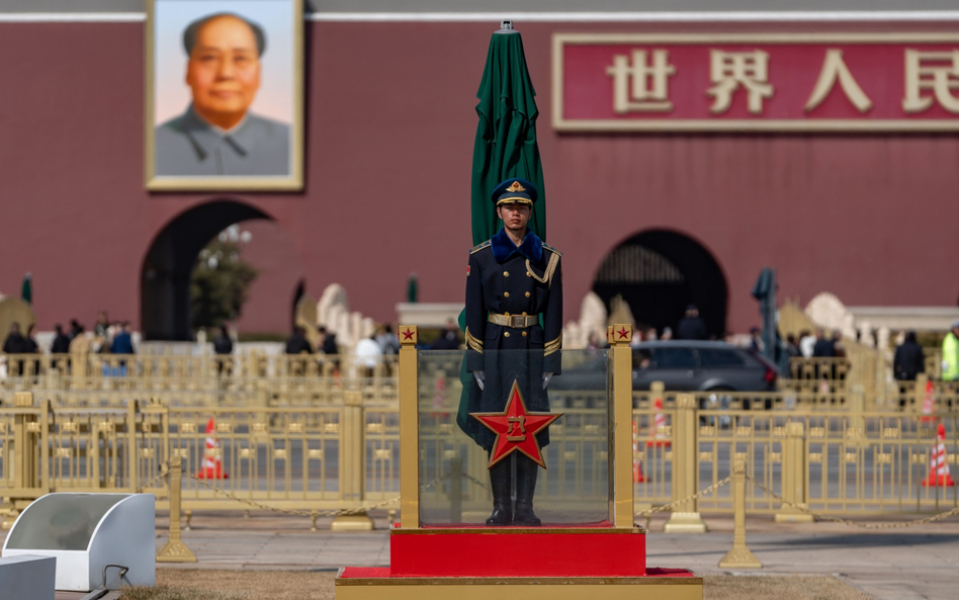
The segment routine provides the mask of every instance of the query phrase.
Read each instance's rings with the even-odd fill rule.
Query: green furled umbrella
[[[545,198],[542,165],[538,149],[535,124],[538,116],[534,90],[527,67],[521,34],[504,23],[504,27],[492,35],[485,68],[477,95],[479,102],[476,108],[479,119],[474,146],[472,170],[471,205],[473,246],[479,244],[494,236],[501,226],[490,198],[492,191],[499,182],[511,177],[523,178],[533,183],[540,195],[528,227],[542,239],[546,240]]]
[[[30,272],[27,272],[23,280],[21,292],[21,297],[26,303],[32,304],[32,276]]]
[[[418,303],[418,277],[416,273],[411,273],[408,279],[407,294],[407,303]]]
[[[477,245],[489,239],[498,232],[501,224],[491,200],[491,194],[496,185],[510,177],[522,178],[532,183],[538,191],[538,198],[528,227],[545,242],[546,238],[545,197],[542,166],[537,143],[535,123],[538,116],[534,90],[527,67],[521,35],[512,28],[512,23],[504,22],[503,27],[491,36],[485,68],[477,95],[479,102],[475,108],[479,119],[474,145],[471,193],[472,244]],[[462,429],[468,418],[468,400],[472,384],[472,375],[467,371],[464,359],[459,379],[463,385],[457,419]],[[458,321],[461,330],[465,330],[465,310],[460,313]]]

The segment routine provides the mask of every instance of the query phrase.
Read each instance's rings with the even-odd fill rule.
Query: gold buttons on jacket
[[[523,331],[522,334],[523,337],[527,337],[527,332],[525,331]]]
[[[525,291],[525,297],[529,298],[531,294],[527,291],[526,293]]]
[[[503,274],[504,277],[508,277],[509,276],[509,272],[508,271],[504,271]]]
[[[526,275],[527,277],[531,277],[531,273],[528,271],[527,270]]]
[[[504,332],[504,337],[509,337],[510,335],[510,333],[508,332]]]
[[[510,292],[504,292],[504,297],[507,298],[508,298],[510,294],[508,293]]]

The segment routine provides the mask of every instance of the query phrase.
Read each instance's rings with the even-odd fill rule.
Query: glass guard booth
[[[609,331],[610,348],[599,350],[561,350],[561,369],[545,382],[543,351],[484,351],[482,388],[467,367],[466,350],[416,350],[416,327],[401,327],[400,394],[401,511],[399,529],[486,527],[494,506],[495,478],[491,466],[508,479],[511,507],[523,500],[522,479],[532,463],[536,474],[531,507],[544,527],[633,528],[632,451],[632,356],[627,342],[632,338],[628,327],[617,326]]]

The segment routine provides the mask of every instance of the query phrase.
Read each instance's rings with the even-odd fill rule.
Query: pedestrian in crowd
[[[397,335],[394,333],[390,324],[386,324],[381,327],[379,332],[376,337],[376,340],[380,346],[381,350],[384,355],[394,355],[399,353],[400,345]]]
[[[786,345],[785,349],[790,359],[800,357],[801,353],[796,338],[795,334],[787,334]]]
[[[69,346],[71,338],[63,332],[62,324],[57,323],[54,327],[55,331],[55,335],[50,348],[51,354],[65,354],[69,352]]]
[[[35,338],[36,325],[31,323],[28,327],[27,334],[24,339],[24,353],[39,353],[39,346]]]
[[[800,331],[799,348],[801,355],[805,358],[812,358],[814,349],[817,339],[811,332],[807,330]]]
[[[645,337],[646,341],[657,341],[658,337],[656,329],[651,327],[646,332]]]
[[[460,342],[456,330],[458,328],[452,319],[448,319],[444,328],[441,332],[439,337],[432,343],[430,348],[434,350],[455,350],[460,348]]]
[[[107,311],[99,311],[97,319],[94,329],[94,336],[106,340],[109,336],[109,331],[110,324]]]
[[[818,358],[832,358],[836,356],[834,341],[828,338],[827,338],[822,328],[816,328],[816,340],[813,349],[812,356]]]
[[[70,328],[68,336],[71,341],[77,336],[77,334],[83,331],[83,327],[80,325],[76,319],[71,319],[70,324]]]
[[[761,331],[759,328],[754,326],[750,328],[749,332],[750,336],[750,350],[757,353],[762,353],[764,348],[764,344],[762,340]]]
[[[846,357],[846,352],[844,344],[842,340],[842,334],[840,330],[837,329],[832,332],[832,340],[834,351],[834,355],[838,358],[842,358]]]
[[[380,345],[376,342],[375,335],[368,338],[364,338],[358,341],[354,350],[358,365],[360,368],[361,377],[369,378],[374,376],[376,367],[381,362],[382,352]]]
[[[75,333],[70,343],[69,350],[70,354],[84,354],[89,352],[91,348],[90,341],[85,334],[85,327],[74,320],[71,327],[73,330],[75,325]]]
[[[305,329],[300,325],[295,326],[291,335],[286,342],[285,353],[289,355],[309,354],[313,354],[313,349],[310,343],[305,336]]]
[[[21,332],[19,323],[13,322],[10,326],[9,334],[5,340],[2,349],[5,354],[21,354],[25,352],[26,344]],[[21,376],[23,372],[23,360],[11,360],[8,364],[8,373],[12,376]]]
[[[111,342],[109,348],[110,353],[120,355],[130,355],[135,354],[129,322],[123,322],[113,333]],[[120,359],[110,372],[115,376],[125,377],[127,372],[127,361]]]
[[[327,355],[335,355],[339,354],[338,344],[336,338],[336,334],[333,332],[325,332],[322,344],[322,352]]]
[[[215,355],[230,355],[233,351],[233,342],[229,335],[229,333],[226,325],[222,324],[218,327],[218,332],[213,339],[213,347]]]
[[[676,332],[676,338],[680,340],[707,340],[709,336],[705,322],[699,315],[698,308],[693,304],[689,304],[686,310],[684,318],[679,322]]]
[[[630,343],[630,347],[634,349],[639,347],[643,341],[643,334],[641,329],[637,327],[638,328],[634,328],[632,336]]]
[[[669,341],[673,339],[673,330],[669,327],[664,327],[660,339],[662,341]]]
[[[600,348],[599,338],[595,332],[591,332],[588,336],[587,345],[587,350],[596,350]]]
[[[959,320],[952,323],[950,332],[945,337],[942,343],[942,379],[945,381],[954,381],[959,380]]]
[[[922,348],[918,343],[916,339],[916,333],[913,331],[908,331],[905,335],[905,340],[896,348],[894,356],[893,369],[894,375],[897,380],[904,381],[914,381],[918,373],[923,373],[925,369],[924,362],[924,356]]]

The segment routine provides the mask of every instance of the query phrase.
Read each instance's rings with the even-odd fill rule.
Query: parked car
[[[641,343],[633,349],[633,390],[649,390],[652,382],[662,381],[666,391],[700,391],[717,392],[703,399],[704,408],[720,408],[723,403],[721,392],[759,392],[775,390],[778,374],[774,365],[754,352],[722,342],[694,341],[658,341]],[[606,383],[606,356],[601,355],[576,367],[566,370],[550,384],[550,392],[604,390]],[[714,396],[717,402],[709,401]]]

